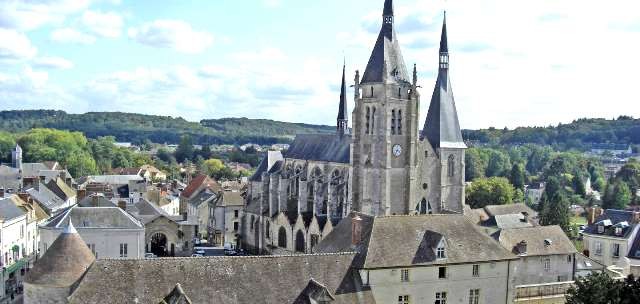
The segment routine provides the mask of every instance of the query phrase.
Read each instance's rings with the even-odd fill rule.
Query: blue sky
[[[74,113],[93,111],[121,111],[183,117],[195,121],[205,118],[234,117],[268,118],[286,121],[333,124],[336,116],[342,60],[346,58],[349,81],[356,69],[364,69],[380,25],[383,0],[318,1],[280,0],[151,1],[145,0],[0,0],[0,109],[60,109]],[[468,128],[555,124],[583,117],[640,116],[640,94],[637,88],[637,72],[640,68],[640,6],[635,0],[604,2],[569,0],[512,1],[498,0],[396,0],[396,25],[407,66],[417,62],[422,90],[422,120],[426,113],[437,66],[437,46],[443,10],[447,8],[453,85],[462,126]]]

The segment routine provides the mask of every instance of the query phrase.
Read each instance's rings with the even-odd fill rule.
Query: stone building
[[[69,223],[62,233],[55,239],[50,248],[34,265],[25,278],[24,287],[24,304],[31,304],[43,303],[54,304],[61,304],[68,303],[67,298],[71,293],[73,289],[82,278],[87,270],[95,262],[95,256],[74,228],[72,223]]]
[[[241,236],[245,247],[257,252],[271,252],[277,248],[293,251],[312,252],[314,247],[328,232],[325,227],[333,227],[352,210],[372,215],[452,213],[460,214],[464,213],[464,155],[466,147],[463,142],[449,76],[449,57],[445,22],[442,29],[438,75],[422,132],[418,132],[419,122],[420,97],[416,66],[411,77],[403,60],[394,26],[393,2],[386,0],[384,7],[381,30],[362,78],[357,71],[354,84],[355,107],[352,113],[353,129],[348,130],[346,79],[344,67],[335,134],[298,135],[284,154],[279,156],[274,152],[268,153],[251,180],[248,190],[247,205]],[[315,222],[321,226],[315,232],[310,225]]]
[[[590,258],[607,266],[614,266],[620,268],[623,273],[627,274],[631,272],[630,268],[631,262],[629,256],[636,256],[638,246],[632,246],[640,229],[640,212],[608,209],[602,213],[598,210],[592,210],[590,216],[594,216],[595,218],[583,233],[585,254]],[[601,215],[595,217],[596,213]],[[632,261],[637,265],[637,261]]]

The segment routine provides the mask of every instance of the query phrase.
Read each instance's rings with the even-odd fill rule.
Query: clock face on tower
[[[393,155],[397,157],[401,155],[402,151],[402,147],[399,145],[397,144],[392,147],[392,151]]]

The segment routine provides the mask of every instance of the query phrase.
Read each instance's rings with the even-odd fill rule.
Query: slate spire
[[[410,78],[405,65],[400,49],[393,24],[394,24],[393,0],[385,0],[383,14],[383,22],[380,32],[368,63],[362,78],[362,83],[381,83],[384,81],[404,82],[409,83]]]
[[[439,54],[439,70],[429,109],[422,133],[421,137],[428,140],[434,149],[443,148],[466,148],[462,136],[449,76],[449,59],[446,24],[446,14],[443,23]]]
[[[347,133],[348,123],[347,99],[346,76],[346,62],[343,66],[341,89],[339,106],[339,110],[337,118],[337,129],[338,135],[343,135]]]

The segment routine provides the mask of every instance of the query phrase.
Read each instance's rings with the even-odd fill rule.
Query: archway
[[[304,253],[305,251],[305,244],[304,235],[302,231],[300,230],[299,229],[296,235],[295,247],[295,251],[298,252]]]
[[[286,245],[286,231],[284,227],[280,227],[278,233],[278,247],[284,248],[288,247]]]
[[[151,253],[155,254],[156,256],[161,257],[167,256],[168,252],[167,243],[167,236],[161,233],[156,233],[152,236],[151,241],[151,247],[150,249]]]

